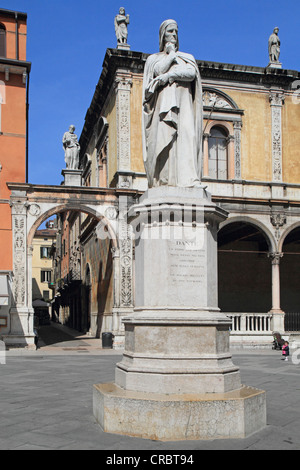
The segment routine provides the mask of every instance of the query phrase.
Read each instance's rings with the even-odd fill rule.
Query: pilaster
[[[272,136],[272,177],[273,181],[278,182],[282,182],[282,129],[281,116],[282,106],[284,103],[284,96],[282,92],[277,92],[271,91],[269,97],[270,104],[271,108],[271,114]]]
[[[117,180],[118,187],[132,187],[132,177],[125,174],[131,171],[131,159],[130,136],[130,98],[132,83],[131,77],[127,75],[118,75],[115,80],[116,88],[116,109],[117,143],[117,173],[122,171],[122,174],[118,174],[118,182]]]
[[[13,237],[13,266],[12,305],[10,312],[10,324],[11,326],[9,335],[3,337],[6,344],[15,346],[26,345],[30,347],[34,345],[33,321],[34,313],[31,303],[31,285],[32,281],[31,276],[31,264],[32,252],[31,247],[27,248],[27,211],[28,205],[25,192],[20,191],[16,198],[11,198],[12,227]]]

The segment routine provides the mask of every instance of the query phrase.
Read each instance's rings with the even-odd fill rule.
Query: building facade
[[[210,62],[198,60],[203,96],[203,152],[201,180],[215,203],[228,212],[228,218],[219,226],[218,239],[219,307],[232,319],[231,336],[232,346],[271,346],[273,330],[288,335],[299,330],[299,325],[290,326],[289,317],[299,319],[298,311],[299,299],[300,172],[298,162],[300,138],[298,130],[300,110],[297,88],[300,72],[272,66],[260,67]],[[123,317],[132,313],[134,306],[135,238],[127,217],[128,208],[148,189],[142,154],[142,103],[143,73],[147,55],[119,45],[117,49],[107,49],[100,78],[86,115],[80,139],[80,168],[81,184],[71,185],[69,180],[59,187],[36,186],[18,183],[7,184],[11,194],[12,235],[14,275],[13,290],[16,306],[10,308],[9,322],[18,317],[24,326],[32,309],[31,298],[32,248],[35,229],[52,214],[58,213],[56,248],[53,256],[55,265],[54,318],[62,323],[97,336],[106,331],[113,332],[115,349],[124,345]],[[19,341],[21,334],[19,329],[15,341]],[[27,337],[32,337],[31,325]]]
[[[27,17],[26,13],[0,9],[0,241],[0,332],[4,334],[8,333],[11,327],[9,311],[14,308],[15,300],[11,294],[13,274],[13,256],[18,256],[19,246],[13,246],[11,209],[10,204],[10,192],[7,186],[6,182],[25,182],[27,177],[27,165],[28,107],[28,84],[31,65],[26,59]]]
[[[53,268],[53,262],[52,255],[53,245],[56,241],[56,228],[50,228],[38,229],[35,234],[33,241],[32,264],[32,300],[43,300],[47,302],[51,300],[52,296],[52,292],[51,286],[54,277]]]
[[[298,249],[300,229],[300,171],[298,163],[300,140],[298,129],[300,110],[297,87],[300,72],[267,66],[265,68],[232,64],[197,61],[201,75],[203,91],[203,146],[202,181],[216,203],[228,212],[228,219],[221,225],[218,236],[219,260],[219,306],[232,320],[231,342],[240,346],[271,344],[273,330],[288,334],[300,327],[292,329],[288,319],[299,310],[299,253]],[[107,49],[102,72],[91,103],[87,111],[84,127],[80,137],[81,154],[80,159],[84,186],[127,188],[134,194],[147,190],[147,181],[142,158],[142,90],[144,65],[147,55],[129,50]],[[98,289],[99,280],[95,274],[101,265],[120,281],[105,289],[99,297],[95,296],[92,304],[96,319],[105,296],[107,307],[106,316],[111,318],[111,325],[107,320],[104,328],[117,334],[121,329],[119,322],[114,321],[114,311],[118,311],[117,319],[131,312],[134,305],[134,247],[122,218],[126,212],[119,201],[118,213],[120,233],[125,232],[120,245],[118,273],[112,273],[109,250],[103,250],[97,238],[96,226],[91,225],[84,235],[97,240],[95,244],[81,243],[82,279],[87,271],[93,289]],[[98,328],[95,323],[91,326],[93,335]],[[114,288],[119,302],[115,301]],[[96,260],[95,265],[87,260]]]

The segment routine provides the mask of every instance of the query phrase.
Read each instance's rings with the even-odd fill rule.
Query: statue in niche
[[[149,187],[165,185],[179,187],[201,187],[200,179],[202,150],[202,89],[200,75],[194,56],[178,51],[178,26],[175,20],[168,19],[161,24],[159,32],[159,52],[148,57],[145,65],[143,85],[143,156]]]
[[[123,44],[127,44],[127,37],[128,35],[127,26],[129,23],[129,14],[125,15],[125,10],[122,6],[119,10],[119,14],[116,15],[114,20],[115,30],[116,35],[118,44],[122,45]]]
[[[65,160],[67,169],[79,169],[79,156],[80,146],[78,142],[77,136],[78,135],[74,134],[75,128],[74,124],[69,126],[69,131],[65,132],[63,136],[63,147],[65,151]]]
[[[275,27],[273,31],[269,38],[268,45],[269,57],[270,63],[279,62],[280,48],[280,40],[278,36],[279,27]]]

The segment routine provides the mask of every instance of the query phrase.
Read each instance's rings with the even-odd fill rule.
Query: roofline
[[[24,18],[22,19],[27,19],[27,13],[12,10],[4,9],[0,8],[0,16],[2,15],[15,18],[17,14],[17,16],[19,19]]]
[[[26,68],[27,72],[30,72],[31,70],[31,62],[19,60],[17,59],[12,59],[4,57],[0,57],[0,65],[3,64],[8,65],[14,67],[22,67]]]

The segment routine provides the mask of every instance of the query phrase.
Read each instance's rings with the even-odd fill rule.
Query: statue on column
[[[65,160],[67,169],[79,169],[79,156],[80,146],[78,142],[77,136],[78,135],[74,134],[75,128],[74,124],[69,126],[69,131],[65,132],[63,136],[63,147],[65,151]]]
[[[116,15],[114,20],[115,30],[118,45],[122,45],[127,44],[127,37],[128,35],[127,26],[129,23],[129,14],[125,15],[125,10],[122,6],[119,10],[119,14]]]
[[[271,64],[274,63],[279,63],[280,47],[280,40],[278,36],[278,34],[279,28],[277,27],[273,29],[273,33],[270,35],[268,43],[269,59]]]
[[[202,90],[200,74],[197,64],[193,56],[178,50],[178,26],[175,20],[168,19],[161,24],[159,32],[159,52],[148,57],[145,65],[143,85],[143,156],[149,187],[165,185],[179,187],[200,187],[202,148]]]

